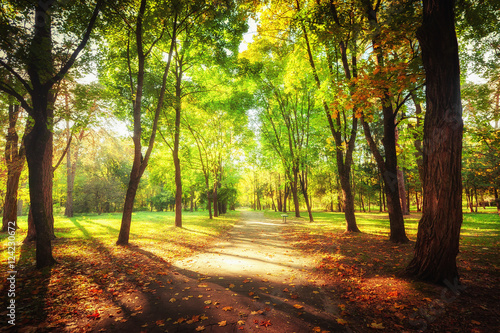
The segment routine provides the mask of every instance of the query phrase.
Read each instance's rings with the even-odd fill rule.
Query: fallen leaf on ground
[[[347,321],[343,319],[339,318],[336,320],[338,324],[345,325],[347,325]]]
[[[383,323],[376,323],[374,322],[370,324],[369,327],[376,329],[385,329],[385,326],[384,328]]]
[[[218,324],[221,328],[222,327],[227,325],[227,321],[220,321],[222,322],[218,322]]]
[[[302,309],[304,307],[302,305],[298,304],[294,304],[294,306],[293,304],[294,308],[298,309]]]
[[[205,330],[205,326],[198,326],[195,330],[199,332],[200,331],[201,331]]]
[[[262,321],[260,325],[261,326],[267,327],[272,325],[270,321],[271,320],[264,320],[266,321]]]

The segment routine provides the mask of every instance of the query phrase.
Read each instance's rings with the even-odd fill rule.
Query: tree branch
[[[102,5],[104,1],[102,0],[98,0],[95,8],[88,25],[85,33],[81,41],[70,57],[66,63],[53,78],[49,80],[46,84],[51,86],[64,77],[64,76],[69,70],[73,65],[80,52],[84,49],[87,43],[90,38],[90,35],[93,29]]]
[[[1,59],[0,60],[0,64],[12,74],[24,87],[27,91],[29,93],[33,92],[27,81],[22,78],[15,70]]]

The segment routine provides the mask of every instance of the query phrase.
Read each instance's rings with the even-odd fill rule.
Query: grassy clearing
[[[175,216],[173,212],[137,212],[133,213],[130,237],[131,244],[156,252],[167,260],[181,256],[188,256],[228,230],[238,221],[239,212],[231,212],[222,217],[211,220],[206,216],[207,212],[183,212],[183,228],[175,228],[174,223]],[[61,216],[55,216],[55,233],[57,238],[54,242],[54,256],[57,257],[59,250],[57,244],[64,243],[67,251],[78,250],[70,248],[73,241],[77,247],[80,242],[96,242],[109,247],[114,246],[120,229],[122,214],[116,213],[99,215],[95,214],[79,215],[72,218]],[[27,229],[27,220],[25,216],[19,218],[18,224],[19,228],[16,233],[16,240],[19,247],[26,235]],[[3,233],[0,236],[0,242],[5,250],[8,241],[7,234]],[[2,251],[2,261],[6,261],[6,251]],[[33,261],[35,258],[26,258]]]
[[[201,251],[212,242],[225,234],[239,219],[239,212],[231,212],[222,217],[211,220],[203,212],[183,213],[183,228],[174,228],[174,212],[138,212],[133,215],[129,246],[116,246],[121,220],[121,214],[86,215],[67,218],[58,215],[55,219],[55,232],[57,239],[53,241],[53,254],[58,263],[53,267],[39,271],[34,269],[35,259],[35,244],[22,244],[27,229],[26,218],[19,220],[20,229],[16,233],[17,248],[16,277],[16,303],[23,305],[15,323],[38,332],[60,331],[64,328],[73,332],[85,332],[90,329],[89,322],[109,310],[117,307],[139,290],[146,293],[152,293],[151,287],[163,287],[171,281],[166,279],[173,260],[183,258]],[[8,238],[6,234],[0,234],[2,246],[2,262],[6,263]],[[7,283],[2,283],[0,293],[2,301],[7,302]],[[6,265],[2,265],[2,279],[6,273]]]
[[[460,296],[452,295],[449,289],[411,280],[403,273],[412,257],[420,214],[414,214],[405,217],[406,232],[411,241],[406,244],[394,244],[389,242],[389,222],[387,213],[356,213],[357,223],[362,233],[345,233],[344,213],[330,213],[318,212],[313,214],[315,221],[311,223],[305,214],[297,219],[292,212],[287,215],[287,234],[290,242],[303,252],[316,258],[318,264],[314,269],[319,276],[327,281],[325,288],[329,289],[334,297],[339,298],[339,321],[357,332],[367,332],[383,328],[387,332],[415,332],[419,331],[438,332],[492,332],[499,327],[497,304],[500,294],[497,286],[500,281],[498,249],[500,244],[500,218],[493,209],[478,213],[465,213],[461,233],[460,251],[457,261],[464,289]],[[266,212],[266,216],[273,219],[281,219],[281,213]]]

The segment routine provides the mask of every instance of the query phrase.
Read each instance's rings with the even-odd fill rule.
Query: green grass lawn
[[[493,207],[487,207],[492,209],[481,210],[477,213],[464,213],[461,231],[461,242],[462,244],[486,247],[498,246],[500,239],[500,218]],[[336,212],[313,212],[314,222],[301,225],[311,234],[315,233],[324,234],[329,233],[344,232],[346,227],[345,222],[344,213]],[[362,232],[373,235],[389,237],[389,219],[387,213],[362,213],[356,212],[356,218],[357,224]],[[405,226],[408,237],[412,240],[416,240],[418,223],[422,213],[413,213],[405,217]],[[308,222],[308,217],[306,212],[301,212],[301,218],[296,218],[293,212],[288,212],[287,222]],[[280,212],[265,211],[266,217],[272,218],[277,220],[282,218]]]
[[[229,230],[239,219],[239,212],[232,211],[223,216],[209,220],[207,212],[183,212],[183,228],[176,228],[174,224],[175,214],[171,212],[137,212],[133,213],[130,235],[130,243],[162,256],[167,260],[175,257],[191,255],[197,248],[201,248],[209,242]],[[81,252],[77,246],[94,243],[109,247],[113,246],[117,239],[121,223],[122,213],[78,215],[72,218],[61,216],[55,216],[55,233],[57,238],[54,242],[54,255],[69,255],[73,252]],[[19,217],[18,224],[20,228],[16,232],[16,241],[19,247],[26,236],[27,228],[27,216]],[[2,262],[6,261],[8,237],[7,233],[1,233],[0,240],[2,247]],[[30,252],[26,259],[33,260],[31,247],[25,249]],[[65,243],[65,247],[58,247],[60,243]]]

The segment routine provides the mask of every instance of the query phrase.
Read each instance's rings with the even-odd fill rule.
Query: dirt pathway
[[[286,243],[282,233],[283,224],[281,220],[266,219],[262,213],[250,212],[242,212],[242,221],[235,226],[226,239],[220,241],[208,251],[172,264],[170,276],[165,276],[166,285],[161,285],[151,294],[138,293],[131,295],[130,299],[140,310],[121,321],[115,319],[112,328],[103,322],[94,329],[104,328],[108,331],[149,332],[267,332],[285,333],[320,332],[342,332],[346,329],[336,322],[338,307],[329,297],[330,293],[322,289],[322,282],[314,279],[310,273],[315,264],[308,258],[304,258]],[[130,304],[125,308],[134,308]]]

